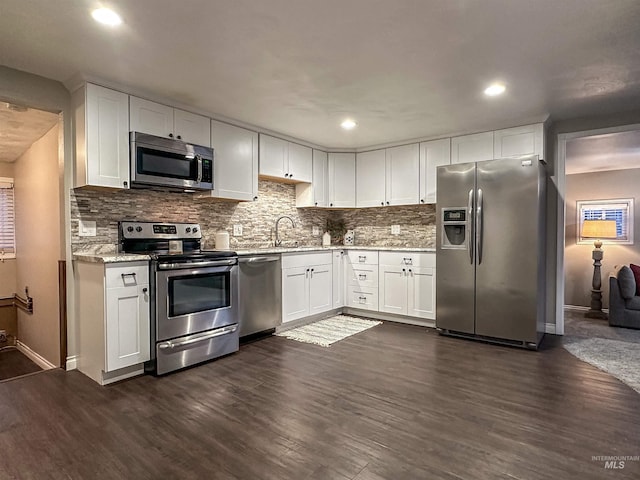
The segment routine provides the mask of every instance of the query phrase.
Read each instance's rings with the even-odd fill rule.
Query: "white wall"
[[[0,260],[0,298],[13,296],[16,291],[16,263],[15,259],[6,259],[3,261]],[[14,178],[14,163],[0,162],[0,177]]]

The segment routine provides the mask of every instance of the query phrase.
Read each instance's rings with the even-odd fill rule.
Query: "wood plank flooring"
[[[18,350],[13,348],[11,348],[0,351],[0,381],[18,377],[27,374],[37,372],[42,370],[40,367]]]
[[[594,455],[640,455],[640,396],[613,377],[577,360],[562,348],[557,337],[548,337],[541,351],[534,352],[438,336],[432,329],[386,323],[325,348],[273,336],[244,346],[238,354],[161,378],[145,376],[102,388],[78,372],[54,370],[0,385],[0,478],[53,479],[195,479],[264,480],[541,479],[640,479],[640,461],[626,463],[624,469],[604,470],[604,462],[591,461]]]

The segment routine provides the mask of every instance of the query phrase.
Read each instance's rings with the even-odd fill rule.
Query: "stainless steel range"
[[[151,359],[146,365],[146,371],[160,375],[237,351],[239,346],[238,305],[238,258],[235,252],[223,251],[206,251],[201,249],[201,233],[199,224],[185,223],[123,222],[119,224],[120,250],[129,253],[145,253],[151,256],[150,268],[151,320]]]

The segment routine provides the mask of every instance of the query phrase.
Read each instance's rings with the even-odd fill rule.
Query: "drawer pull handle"
[[[359,299],[359,303],[363,304],[366,303],[367,297],[365,296],[359,296],[358,299]]]
[[[124,282],[125,281],[127,277],[132,277],[132,278],[135,282],[136,278],[136,273],[122,273],[121,276]]]
[[[365,262],[366,260],[366,256],[361,255],[358,257],[359,261],[360,262]]]
[[[403,258],[403,262],[407,265],[412,265],[412,259],[411,257],[405,258],[407,257]]]

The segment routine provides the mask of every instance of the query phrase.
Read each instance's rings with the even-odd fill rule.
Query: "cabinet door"
[[[283,323],[306,317],[309,313],[309,298],[308,294],[309,272],[309,267],[296,267],[282,270],[282,307]]]
[[[451,163],[454,164],[490,160],[494,158],[494,136],[493,132],[484,132],[477,134],[455,137],[451,139]]]
[[[149,302],[148,285],[144,284],[115,288],[106,289],[106,370],[110,371],[142,363],[149,360],[150,344]]]
[[[128,188],[130,176],[129,163],[129,95],[87,83],[86,92],[86,183],[95,186],[122,188]]]
[[[540,159],[544,158],[543,123],[524,126],[500,130],[494,132],[494,150],[495,158],[503,158],[527,155],[538,155]]]
[[[313,174],[312,170],[312,149],[308,147],[289,142],[288,145],[288,167],[285,172],[285,178],[288,173],[288,178],[294,181],[311,183]]]
[[[437,175],[437,167],[444,165],[449,165],[451,162],[451,139],[448,138],[420,143],[420,203],[436,203],[436,197],[437,187],[436,183]]]
[[[435,269],[426,267],[410,267],[408,281],[408,310],[407,314],[411,316],[429,319],[435,319]]]
[[[211,120],[207,117],[182,110],[174,109],[174,134],[176,138],[188,143],[210,147],[211,145]]]
[[[344,306],[345,284],[345,256],[344,251],[333,251],[333,273],[332,292],[333,308],[340,308]]]
[[[313,150],[313,173],[312,178],[313,200],[314,206],[322,207],[326,207],[328,203],[328,184],[327,180],[328,174],[328,158],[327,153],[317,150]]]
[[[385,178],[386,172],[386,162],[385,149],[359,153],[356,154],[356,207],[369,207],[385,205],[386,193],[386,182]]]
[[[309,278],[309,315],[325,312],[332,309],[332,264],[327,265],[315,265],[310,267]]]
[[[249,201],[257,198],[258,166],[258,134],[249,130],[213,120],[211,124],[211,137],[215,155],[214,164],[214,189],[211,194],[215,197]]]
[[[174,108],[132,96],[130,98],[130,125],[131,131],[140,132],[162,137],[172,138],[174,134]]]
[[[383,312],[407,315],[407,268],[394,266],[381,265],[379,268],[379,310]]]
[[[414,144],[390,148],[386,149],[386,205],[410,205],[419,203],[419,144]]]
[[[285,169],[287,165],[287,155],[288,147],[286,141],[267,135],[259,134],[259,174],[262,175],[280,178],[285,178]]]
[[[356,185],[355,174],[356,170],[355,157],[355,153],[328,153],[329,171],[329,207],[350,208],[354,208],[356,204]]]

